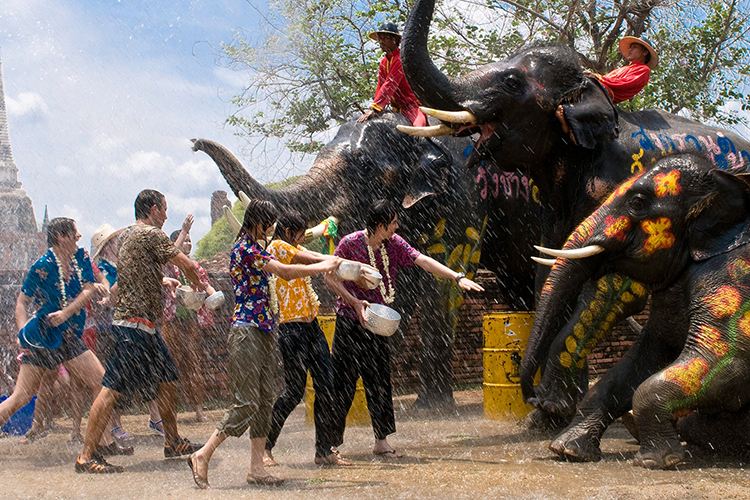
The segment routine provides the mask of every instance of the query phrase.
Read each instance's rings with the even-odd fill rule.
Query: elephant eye
[[[509,91],[513,92],[517,92],[522,89],[523,83],[519,76],[513,73],[509,73],[511,74],[506,75],[503,80],[503,84]]]
[[[636,217],[640,216],[645,215],[645,211],[647,206],[647,200],[645,196],[641,194],[637,194],[628,200],[628,210],[631,215]]]

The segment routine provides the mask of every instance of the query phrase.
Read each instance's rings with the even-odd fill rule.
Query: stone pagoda
[[[31,200],[22,188],[18,178],[18,170],[15,164],[11,148],[2,77],[2,68],[0,62],[0,271],[11,270],[26,270],[41,254],[46,246],[44,237],[38,231]]]

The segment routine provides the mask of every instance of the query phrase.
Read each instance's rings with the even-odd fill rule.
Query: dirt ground
[[[373,439],[370,427],[349,427],[342,453],[356,464],[347,468],[323,468],[313,465],[313,428],[305,423],[304,406],[300,405],[290,417],[274,452],[281,465],[272,472],[287,479],[282,488],[253,487],[244,482],[250,455],[247,439],[229,439],[214,457],[210,474],[211,490],[196,490],[184,459],[163,460],[161,438],[146,431],[147,415],[125,416],[124,427],[135,435],[136,454],[130,457],[115,457],[110,461],[127,467],[124,474],[102,476],[78,475],[72,469],[78,447],[67,446],[69,423],[59,418],[59,428],[43,440],[25,445],[19,437],[0,438],[0,491],[3,498],[61,498],[80,497],[113,498],[238,498],[551,498],[750,498],[750,475],[744,462],[695,455],[690,462],[673,471],[649,471],[630,465],[638,447],[619,423],[612,426],[603,440],[604,459],[598,463],[574,464],[557,461],[547,449],[548,437],[531,435],[512,422],[491,421],[482,417],[481,390],[457,392],[457,413],[438,417],[410,410],[414,396],[397,399],[397,433],[389,440],[405,457],[397,461],[383,461],[370,454]],[[190,414],[181,414],[179,421],[182,434],[197,442],[206,439],[223,411],[209,411],[209,423],[194,423]]]

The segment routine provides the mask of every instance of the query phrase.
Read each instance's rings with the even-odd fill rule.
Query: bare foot
[[[263,461],[263,465],[266,467],[272,467],[280,465],[275,461],[275,460],[272,454],[271,450],[266,449],[264,452]]]

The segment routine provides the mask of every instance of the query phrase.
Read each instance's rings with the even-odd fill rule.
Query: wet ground
[[[248,439],[230,439],[217,451],[210,472],[211,490],[195,490],[187,464],[182,460],[163,460],[161,438],[146,431],[147,415],[125,416],[124,427],[135,434],[136,454],[130,457],[115,457],[110,461],[127,467],[124,474],[101,476],[78,475],[72,471],[77,448],[67,446],[66,419],[58,420],[60,428],[47,437],[31,444],[23,444],[20,438],[0,438],[0,491],[3,498],[63,498],[72,497],[121,498],[238,498],[484,498],[750,498],[750,476],[747,465],[735,460],[719,460],[706,456],[694,456],[691,462],[673,471],[649,471],[630,465],[638,446],[618,422],[605,434],[602,462],[587,464],[557,462],[547,450],[547,437],[530,435],[512,422],[487,421],[482,415],[480,390],[457,392],[458,409],[455,414],[438,418],[409,410],[413,396],[397,399],[397,432],[390,441],[405,457],[388,463],[370,454],[373,437],[369,427],[349,427],[342,453],[356,462],[352,468],[323,468],[313,465],[313,428],[305,423],[304,406],[300,405],[288,420],[274,453],[281,465],[272,471],[288,480],[281,488],[247,486],[245,479],[249,458]],[[180,431],[192,440],[205,440],[223,412],[211,410],[209,423],[194,423],[190,414],[180,414]]]

